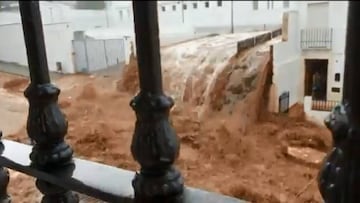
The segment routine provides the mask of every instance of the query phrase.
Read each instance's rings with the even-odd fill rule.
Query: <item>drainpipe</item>
[[[50,12],[50,15],[51,23],[54,23],[53,14],[52,10],[53,12],[52,7],[49,8]]]
[[[181,5],[182,15],[182,22],[184,25],[184,5],[183,1],[181,1]]]
[[[111,2],[106,2],[105,11],[106,23],[108,29],[109,27],[109,18],[108,14],[109,4]]]
[[[234,1],[232,0],[231,1],[231,33],[234,33],[234,20],[233,17],[234,19],[233,12],[233,5]]]

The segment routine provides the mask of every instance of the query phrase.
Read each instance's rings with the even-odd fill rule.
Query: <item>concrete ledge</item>
[[[128,203],[133,203],[134,195],[131,182],[136,172],[129,171],[90,161],[75,158],[74,163],[69,165],[64,168],[48,171],[40,170],[32,166],[29,157],[31,150],[31,146],[8,140],[2,140],[0,143],[0,151],[2,152],[0,156],[0,165],[28,175],[40,179],[67,189],[81,193],[107,202]],[[245,201],[230,197],[194,188],[186,187],[184,193],[184,199],[183,203],[245,203]]]

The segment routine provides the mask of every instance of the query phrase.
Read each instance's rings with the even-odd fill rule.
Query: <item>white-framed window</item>
[[[176,11],[176,5],[173,5],[172,8],[173,11]]]
[[[166,7],[164,6],[161,7],[161,8],[164,13],[166,11]]]
[[[186,10],[187,8],[187,4],[183,4],[183,10]]]
[[[197,3],[193,3],[193,9],[197,9],[197,5],[198,7]]]
[[[220,0],[221,1],[217,1],[217,5],[218,7],[222,7],[222,1]]]

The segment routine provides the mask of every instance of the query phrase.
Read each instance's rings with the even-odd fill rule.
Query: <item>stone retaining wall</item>
[[[262,44],[282,34],[282,30],[281,29],[277,29],[273,31],[270,31],[266,33],[252,37],[242,41],[238,42],[237,47],[237,52],[239,53],[249,48],[254,47],[257,45]]]

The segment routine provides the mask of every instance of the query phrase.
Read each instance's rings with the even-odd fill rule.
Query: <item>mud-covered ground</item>
[[[311,203],[322,202],[315,181],[321,159],[330,146],[330,134],[326,129],[305,121],[301,105],[294,106],[288,115],[276,115],[267,112],[267,104],[272,97],[269,92],[269,85],[266,80],[270,70],[268,52],[264,50],[255,50],[234,56],[215,54],[222,52],[201,52],[204,59],[196,58],[198,64],[176,72],[169,72],[180,64],[179,68],[197,54],[183,56],[179,63],[173,66],[168,62],[173,59],[164,62],[164,81],[165,91],[176,98],[176,104],[171,113],[171,120],[181,141],[180,155],[176,163],[185,178],[187,185],[225,194],[253,202],[268,203]],[[68,134],[66,139],[74,149],[76,156],[130,170],[136,170],[140,168],[130,154],[130,143],[134,129],[135,115],[128,103],[138,89],[136,65],[136,61],[131,61],[119,82],[120,74],[102,75],[97,76],[75,75],[61,77],[54,82],[63,90],[58,101],[69,122]],[[40,196],[34,185],[34,179],[16,172],[11,172],[11,179],[9,190],[14,202],[28,203],[39,202]],[[23,97],[22,93],[28,82],[14,75],[0,74],[0,84],[7,93],[0,96]],[[19,132],[5,136],[9,139],[27,143],[25,123],[18,122]],[[206,57],[211,56],[224,58],[220,60],[215,60]],[[217,62],[217,67],[208,66]],[[93,202],[88,200],[83,202]]]
[[[287,146],[308,146],[325,152],[330,144],[328,131],[303,120],[301,113],[291,117],[268,114],[262,114],[259,121],[247,128],[247,132],[241,132],[238,128],[237,121],[244,115],[240,112],[234,112],[232,115],[216,112],[201,121],[194,119],[192,107],[185,104],[177,107],[172,111],[171,118],[182,144],[180,156],[176,164],[181,170],[186,180],[186,184],[256,202],[321,202],[314,179],[318,171],[317,166],[311,165],[291,159],[284,153]],[[63,78],[56,82],[63,90],[60,99],[60,104],[69,121],[69,131],[66,139],[74,148],[77,156],[131,170],[137,170],[138,166],[131,156],[129,148],[133,131],[135,116],[129,105],[129,100],[133,97],[129,93],[116,91],[116,80],[109,77],[91,77],[78,75]],[[32,179],[17,173],[12,173],[11,182],[9,190],[13,197],[14,202],[34,202],[34,199],[39,199]],[[19,133],[9,136],[10,139],[27,142],[24,127]],[[13,93],[22,96],[20,92]],[[10,92],[14,92],[13,88]]]

